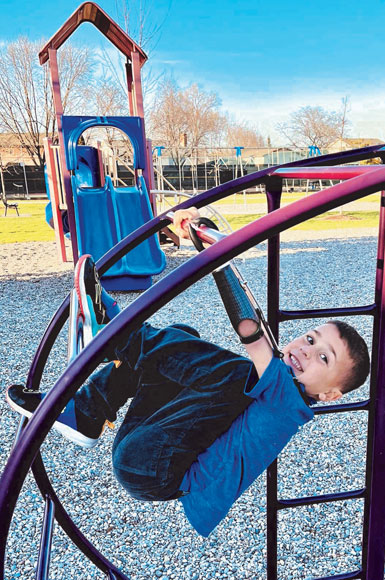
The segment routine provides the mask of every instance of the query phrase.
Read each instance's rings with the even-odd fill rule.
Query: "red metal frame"
[[[63,262],[68,262],[65,244],[65,239],[59,205],[60,205],[58,188],[60,176],[57,175],[55,163],[55,155],[51,139],[45,138],[44,141],[44,147],[46,163],[47,176],[51,198],[51,202],[54,226],[56,244],[59,258]]]
[[[61,95],[59,75],[57,60],[57,51],[82,23],[91,22],[127,59],[126,65],[127,95],[130,114],[144,118],[143,99],[141,76],[141,67],[145,64],[147,57],[143,50],[96,4],[92,2],[85,2],[77,9],[43,47],[39,54],[40,65],[48,62],[50,75],[60,151],[60,163],[66,198],[69,225],[71,233],[76,231],[70,174],[67,168],[62,127],[63,105]],[[78,258],[78,248],[76,235],[71,235],[72,254],[75,264]],[[148,161],[143,174],[149,192],[151,188],[151,169]],[[62,234],[59,230],[58,234],[61,238],[59,246],[65,243]],[[144,127],[143,129],[143,142],[146,140]]]
[[[75,11],[45,45],[39,53],[40,65],[50,60],[48,49],[52,49],[57,50],[72,34],[83,22],[89,22],[95,25],[106,38],[129,59],[134,51],[138,53],[141,67],[146,62],[147,56],[141,48],[95,3],[91,2],[85,2]]]

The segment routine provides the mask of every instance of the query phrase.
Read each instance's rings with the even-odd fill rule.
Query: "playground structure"
[[[78,548],[110,579],[128,580],[128,576],[101,554],[76,526],[62,505],[46,472],[40,452],[40,448],[56,418],[84,381],[104,359],[106,348],[119,342],[150,316],[190,286],[219,266],[262,241],[268,240],[268,317],[273,334],[277,337],[280,323],[290,320],[347,316],[371,316],[373,323],[370,398],[359,402],[316,407],[316,414],[363,411],[369,414],[365,487],[359,489],[320,496],[278,499],[277,462],[268,469],[267,503],[267,579],[277,580],[277,523],[279,510],[362,498],[365,504],[362,540],[361,568],[317,580],[384,580],[385,500],[382,487],[385,468],[385,325],[384,255],[385,251],[385,195],[381,195],[380,218],[374,296],[372,304],[341,308],[330,308],[290,311],[281,308],[279,265],[281,232],[295,225],[346,203],[385,189],[385,168],[381,165],[344,165],[377,158],[385,162],[385,147],[381,145],[332,155],[314,156],[243,175],[196,196],[190,196],[155,217],[142,208],[143,222],[114,240],[97,262],[99,273],[104,275],[121,260],[132,256],[136,249],[142,250],[147,240],[172,223],[173,210],[195,206],[200,208],[236,193],[261,186],[266,193],[268,214],[238,231],[222,237],[215,243],[149,288],[100,332],[91,343],[73,358],[30,421],[21,420],[15,444],[0,480],[0,579],[5,578],[4,559],[10,526],[21,487],[31,468],[45,502],[45,511],[36,579],[47,580],[49,572],[50,548],[55,519]],[[41,52],[41,63],[49,59],[58,122],[60,126],[58,147],[47,142],[48,175],[53,202],[56,231],[63,237],[61,214],[64,205],[68,209],[71,232],[81,230],[80,236],[70,236],[75,260],[80,251],[91,251],[82,235],[83,229],[82,219],[90,208],[87,196],[103,197],[101,212],[110,211],[114,216],[124,194],[110,177],[103,182],[99,148],[78,145],[79,137],[88,127],[103,125],[121,128],[132,139],[135,155],[134,168],[135,192],[140,210],[142,201],[140,194],[152,190],[149,149],[145,144],[141,110],[140,67],[143,52],[134,44],[127,44],[127,36],[94,4],[86,2]],[[62,117],[55,52],[79,24],[86,20],[93,22],[130,60],[127,69],[130,104],[136,116],[124,121],[114,118]],[[26,382],[26,388],[38,390],[49,353],[70,313],[70,297],[67,297],[53,317],[37,349]],[[286,180],[316,180],[340,183],[280,209],[280,197]],[[211,241],[203,229],[199,232],[203,240]],[[150,246],[148,251],[152,254],[156,251]]]
[[[45,139],[45,150],[47,169],[47,183],[51,201],[53,224],[60,256],[63,261],[67,261],[62,216],[65,209],[71,243],[74,264],[82,253],[91,253],[98,259],[123,238],[152,217],[155,204],[149,195],[152,185],[152,162],[145,136],[143,113],[143,102],[140,70],[147,58],[139,46],[129,37],[93,2],[84,2],[40,51],[40,64],[48,63],[51,80],[58,135],[58,146],[54,147],[50,140]],[[57,58],[57,51],[82,22],[92,22],[126,58],[126,76],[130,117],[107,117],[67,116],[63,114]],[[165,259],[157,237],[153,236],[146,241],[139,252],[135,252],[128,257],[124,257],[104,275],[103,284],[107,289],[124,290],[144,290],[152,284],[151,276],[162,271],[165,266]],[[133,168],[133,184],[129,187],[121,187],[113,183],[110,177],[104,175],[101,147],[81,145],[84,133],[92,129],[102,129],[113,128],[123,134],[132,146]]]
[[[316,414],[363,411],[368,413],[366,480],[364,488],[318,496],[280,499],[277,493],[277,462],[268,469],[267,502],[267,580],[277,580],[277,523],[279,510],[362,498],[365,504],[362,540],[362,563],[361,568],[317,580],[383,580],[385,535],[385,499],[382,491],[385,466],[385,431],[384,427],[385,405],[385,330],[384,323],[385,303],[384,270],[385,232],[384,193],[381,197],[379,232],[374,299],[372,304],[340,308],[328,308],[291,311],[280,308],[279,277],[279,233],[293,226],[319,214],[385,188],[385,168],[381,165],[339,166],[377,157],[385,160],[385,147],[377,146],[333,155],[305,159],[297,163],[279,166],[242,177],[187,200],[173,210],[194,206],[200,208],[232,194],[262,183],[266,188],[268,212],[265,216],[220,240],[166,276],[140,296],[103,329],[94,339],[69,365],[26,426],[22,418],[14,448],[2,475],[0,487],[0,515],[3,527],[0,533],[0,553],[2,570],[9,527],[19,492],[30,466],[46,503],[45,517],[42,529],[41,550],[36,578],[43,579],[48,577],[49,556],[53,523],[55,518],[72,541],[111,579],[127,580],[128,576],[105,558],[78,529],[64,509],[49,480],[38,450],[60,412],[93,370],[103,361],[106,348],[124,339],[131,331],[168,302],[217,267],[264,240],[268,239],[268,317],[273,334],[277,337],[280,322],[291,320],[348,316],[370,316],[373,320],[373,342],[371,368],[370,399],[362,401],[317,407]],[[97,262],[98,271],[102,274],[124,255],[140,244],[148,237],[172,222],[172,212],[168,211],[155,217],[120,242]],[[70,298],[67,297],[51,321],[34,357],[26,383],[28,389],[38,389],[46,361],[60,330],[68,317]],[[344,180],[338,184],[280,209],[282,181],[287,178]]]

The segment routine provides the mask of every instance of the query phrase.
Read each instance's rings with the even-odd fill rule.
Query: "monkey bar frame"
[[[195,206],[199,208],[253,185],[264,183],[266,188],[268,213],[260,219],[221,239],[160,280],[113,319],[69,365],[29,421],[21,421],[15,444],[0,480],[0,520],[3,524],[0,533],[0,580],[4,579],[4,559],[9,528],[22,485],[31,467],[46,504],[38,569],[36,579],[47,579],[53,523],[55,518],[70,538],[89,559],[111,579],[127,580],[127,576],[106,559],[78,529],[62,506],[47,476],[39,451],[44,439],[61,411],[87,378],[103,360],[106,348],[128,337],[130,332],[173,298],[219,266],[260,242],[268,239],[268,317],[273,333],[277,337],[280,322],[293,319],[359,315],[373,316],[373,340],[370,396],[368,400],[326,407],[316,413],[334,413],[363,410],[369,413],[366,483],[363,489],[313,497],[277,499],[277,462],[268,469],[267,543],[268,547],[267,580],[277,580],[277,515],[279,510],[304,505],[338,501],[349,498],[364,498],[365,508],[362,544],[362,564],[359,569],[318,580],[383,580],[385,535],[385,498],[383,491],[385,468],[385,303],[384,275],[385,201],[381,193],[380,218],[374,299],[372,304],[353,307],[296,311],[281,310],[279,303],[279,234],[297,224],[346,203],[385,189],[385,168],[381,165],[356,169],[357,174],[346,181],[280,208],[283,175],[285,171],[306,169],[319,173],[336,175],[340,169],[332,166],[376,157],[385,158],[385,149],[382,145],[333,155],[323,156],[260,171],[226,183],[178,205],[173,210]],[[26,383],[28,389],[38,389],[47,358],[60,331],[68,317],[70,297],[67,297],[51,320],[33,359]],[[155,217],[120,242],[97,262],[98,271],[101,275],[121,257],[148,237],[172,222],[172,213],[168,212]]]

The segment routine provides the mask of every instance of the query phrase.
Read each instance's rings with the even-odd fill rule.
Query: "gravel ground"
[[[266,527],[265,476],[261,476],[238,501],[229,514],[208,539],[200,538],[189,525],[178,502],[142,503],[129,498],[113,477],[110,458],[113,432],[109,431],[95,450],[83,450],[52,431],[42,447],[42,455],[55,488],[74,521],[94,544],[133,580],[170,580],[243,579],[262,580],[266,578]],[[33,354],[49,320],[72,285],[71,265],[57,266],[54,244],[33,245],[13,244],[1,246],[0,299],[1,325],[0,329],[1,383],[3,389],[12,382],[24,382]],[[372,230],[363,237],[342,237],[350,234],[329,232],[324,240],[318,232],[310,239],[307,232],[285,237],[281,259],[282,279],[282,308],[324,307],[365,304],[373,301],[376,237]],[[364,412],[317,418],[301,430],[280,456],[279,495],[284,498],[360,488],[364,485],[366,433],[366,416]],[[351,500],[332,505],[316,506],[281,512],[279,522],[279,579],[300,580],[350,571],[360,567],[363,501]],[[179,322],[193,323],[203,337],[242,353],[209,276],[163,308],[153,317],[152,322],[157,325]],[[28,477],[18,502],[9,537],[6,570],[6,580],[34,578],[42,513],[42,501],[33,477]],[[81,580],[105,578],[67,539],[57,525],[54,533],[50,579]],[[266,291],[266,246],[262,244],[237,260],[238,265],[264,308]],[[9,454],[18,420],[1,396],[0,455],[2,469]],[[65,366],[66,336],[63,331],[47,364],[42,389],[49,389]],[[189,246],[179,250],[167,248],[168,272],[194,254]],[[299,322],[282,325],[282,343],[305,330],[309,323]],[[370,320],[362,318],[352,321],[370,342]],[[343,400],[359,400],[368,395],[366,386]],[[121,294],[116,296],[123,306],[135,298],[135,294]]]

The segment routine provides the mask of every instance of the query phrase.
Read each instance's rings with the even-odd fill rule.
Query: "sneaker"
[[[88,417],[76,408],[74,399],[71,399],[59,417],[52,426],[65,437],[75,443],[86,448],[92,448],[96,445],[106,426],[112,428],[115,426],[108,421],[102,421]],[[11,385],[6,392],[6,399],[11,408],[25,417],[30,418],[46,395],[46,393],[25,389],[23,385]]]
[[[92,255],[86,254],[80,257],[76,265],[74,277],[75,288],[79,304],[79,309],[84,321],[83,331],[84,343],[88,344],[92,339],[111,319],[108,315],[102,296],[106,294],[101,285]]]

